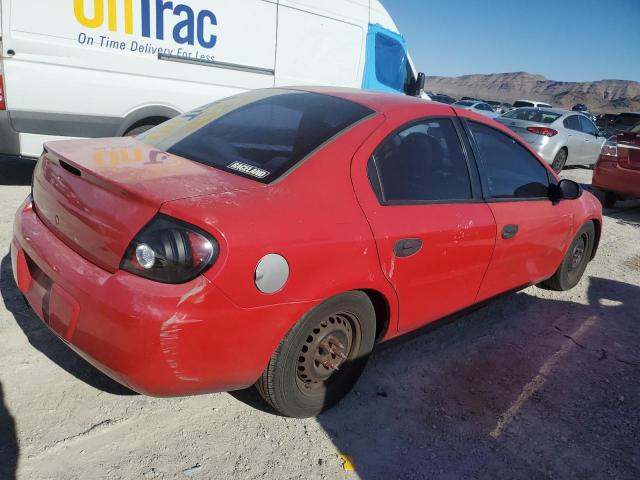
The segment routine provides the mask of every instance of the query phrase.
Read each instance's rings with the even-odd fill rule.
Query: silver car
[[[536,150],[539,155],[558,173],[567,165],[584,165],[591,166],[595,164],[598,158],[602,147],[606,140],[591,119],[578,112],[560,109],[548,108],[517,108],[495,119],[519,135]]]
[[[472,111],[476,113],[481,114],[493,119],[497,119],[500,114],[496,113],[490,105],[484,102],[471,100],[461,100],[452,104],[451,106],[466,109]]]

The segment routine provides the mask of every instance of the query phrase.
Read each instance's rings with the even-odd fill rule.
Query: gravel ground
[[[556,293],[533,287],[495,300],[484,308],[447,325],[377,351],[353,393],[336,408],[317,419],[291,420],[269,414],[253,390],[179,399],[154,399],[133,394],[95,370],[59,342],[26,307],[13,281],[8,253],[13,213],[29,191],[30,163],[0,162],[0,287],[2,299],[0,314],[0,478],[42,479],[129,478],[283,479],[564,478],[640,479],[640,315],[640,202],[626,202],[606,212],[603,241],[598,255],[580,285],[569,293]],[[591,171],[574,168],[563,175],[589,184]],[[345,471],[338,454],[352,455],[355,471]]]

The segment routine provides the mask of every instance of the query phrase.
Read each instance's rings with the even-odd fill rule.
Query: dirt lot
[[[555,293],[534,287],[496,300],[483,309],[433,331],[376,352],[355,391],[335,409],[317,419],[302,421],[281,418],[259,409],[264,408],[253,391],[166,400],[134,395],[92,368],[58,341],[27,308],[13,281],[8,250],[14,211],[28,193],[31,164],[4,161],[0,166],[0,293],[0,479],[90,478],[325,479],[522,478],[640,478],[640,202],[628,202],[605,212],[604,238],[597,258],[589,267],[582,283],[570,293]],[[588,170],[572,169],[564,175],[588,184],[592,173]],[[356,472],[345,471],[337,455],[352,455]]]

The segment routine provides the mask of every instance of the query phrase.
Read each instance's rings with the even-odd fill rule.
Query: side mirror
[[[566,179],[562,179],[557,186],[555,197],[556,200],[574,200],[580,198],[583,192],[581,185],[574,181]]]
[[[416,79],[412,87],[411,92],[407,92],[410,96],[420,97],[424,89],[426,81],[426,76],[423,72],[419,72]]]

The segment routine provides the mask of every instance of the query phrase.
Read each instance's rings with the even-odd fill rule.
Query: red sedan
[[[630,129],[609,138],[603,147],[601,154],[594,169],[592,184],[604,192],[604,206],[608,208],[613,207],[618,200],[629,198],[640,198],[640,122]]]
[[[543,282],[550,288],[565,290],[576,286],[597,248],[602,224],[600,203],[576,183],[559,179],[535,153],[503,126],[470,112],[403,96],[321,88],[260,90],[220,101],[171,120],[136,138],[66,141],[47,144],[34,173],[33,192],[17,212],[11,251],[16,283],[38,316],[67,344],[103,372],[140,393],[157,396],[175,396],[242,389],[255,384],[266,400],[281,414],[296,417],[316,415],[342,398],[357,380],[375,343],[385,341],[508,291]]]

